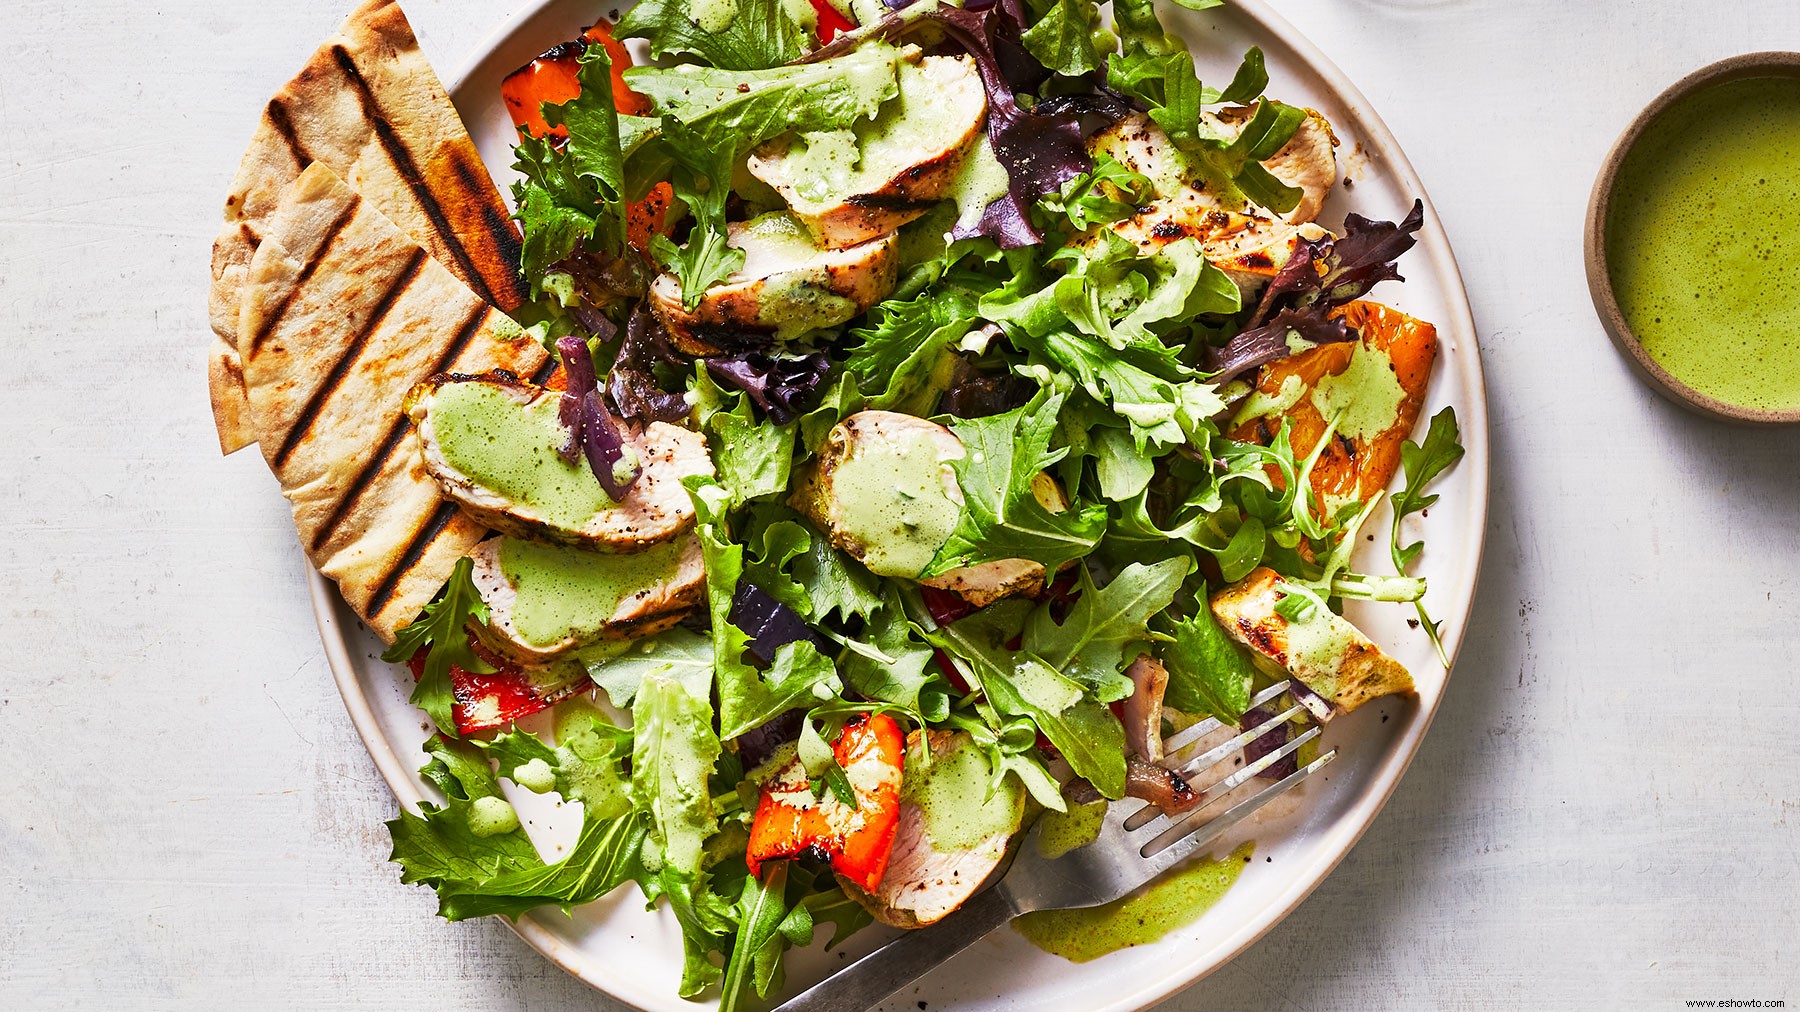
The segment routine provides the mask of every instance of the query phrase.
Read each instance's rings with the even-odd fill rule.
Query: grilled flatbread
[[[213,247],[211,321],[217,338],[210,352],[209,385],[222,450],[229,454],[260,439],[245,401],[243,359],[237,340],[245,283],[254,257],[290,184],[313,162],[325,164],[489,305],[510,312],[526,300],[519,273],[519,235],[457,112],[423,53],[405,16],[394,0],[368,0],[269,103],[226,200],[225,225]]]
[[[411,387],[436,373],[505,370],[542,381],[552,362],[512,321],[475,294],[320,161],[301,173],[271,217],[245,276],[237,346],[242,355],[249,419],[259,433],[261,449],[290,501],[302,545],[320,571],[338,582],[346,600],[385,640],[414,619],[448,578],[455,563],[488,532],[441,495],[424,467],[419,442],[402,403]]]

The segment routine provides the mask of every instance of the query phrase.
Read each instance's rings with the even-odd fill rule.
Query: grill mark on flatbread
[[[476,198],[472,203],[479,209],[495,242],[502,260],[508,265],[519,265],[522,260],[522,237],[505,210],[504,204]],[[482,194],[492,183],[484,166],[478,163],[470,164],[462,155],[462,148],[451,148],[451,162],[464,191],[472,196]],[[516,270],[511,272],[509,289],[505,294],[508,301],[494,303],[504,311],[510,311],[526,301],[522,275]]]
[[[292,154],[300,169],[305,170],[314,160],[298,138],[288,109],[280,99],[276,98],[271,100],[266,108],[266,115]]]
[[[253,250],[260,247],[262,240],[255,230],[247,223],[240,223],[239,228],[240,234],[251,249]]]
[[[362,202],[360,195],[355,194],[328,228],[318,248],[279,303],[267,317],[252,338],[249,349],[252,354],[260,350],[263,342],[282,321],[295,298],[307,285],[319,265],[326,257],[340,235],[354,217]]]
[[[428,548],[444,530],[458,511],[455,503],[445,500],[440,502],[423,527],[418,530],[393,568],[388,571],[375,589],[366,606],[365,614],[371,621],[381,614],[395,590],[400,579],[421,559]]]
[[[406,266],[390,285],[358,332],[346,344],[345,349],[319,387],[310,397],[285,436],[273,459],[276,469],[285,467],[289,456],[308,432],[318,413],[363,351],[370,335],[377,330],[395,303],[416,278],[428,257],[426,251],[421,248],[414,250]]]
[[[354,88],[364,117],[401,178],[412,192],[448,250],[464,271],[464,278],[486,302],[498,305],[498,299],[452,226],[437,198],[425,180],[413,156],[381,109],[369,85],[346,48],[341,44],[332,46],[332,57],[348,82]]]
[[[333,508],[328,518],[314,533],[311,543],[312,552],[318,552],[335,532],[344,514],[353,507],[397,451],[412,422],[404,415],[399,415],[392,423],[383,441],[374,453],[363,465]],[[426,375],[435,375],[450,368],[463,352],[493,310],[482,304],[469,316],[445,350],[434,363]]]

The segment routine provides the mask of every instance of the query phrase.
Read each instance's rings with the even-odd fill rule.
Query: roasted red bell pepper
[[[834,870],[870,892],[878,887],[885,873],[898,825],[904,737],[895,719],[885,714],[862,715],[848,722],[832,748],[836,763],[845,770],[858,804],[852,811],[829,791],[816,798],[798,756],[765,782],[752,824],[746,858],[751,873],[758,876],[763,862],[796,857],[810,851],[829,860]]]
[[[816,32],[820,44],[829,44],[838,33],[850,31],[858,26],[848,18],[827,0],[810,0],[817,17]]]
[[[454,700],[453,715],[458,735],[465,736],[496,730],[518,719],[543,711],[560,699],[587,688],[589,684],[584,677],[568,684],[545,685],[517,666],[494,654],[472,639],[471,644],[476,654],[497,670],[491,673],[473,673],[452,664],[450,674]],[[422,649],[407,663],[415,678],[422,678],[427,651]]]

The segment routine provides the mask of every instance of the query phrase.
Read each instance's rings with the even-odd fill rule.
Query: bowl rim
[[[1768,77],[1800,77],[1800,51],[1762,51],[1735,56],[1701,67],[1663,90],[1635,116],[1607,153],[1590,195],[1584,229],[1584,258],[1588,286],[1595,309],[1608,336],[1639,377],[1665,398],[1702,416],[1739,425],[1758,426],[1800,424],[1800,407],[1784,409],[1760,409],[1726,402],[1700,392],[1673,376],[1649,355],[1626,322],[1615,295],[1606,256],[1606,238],[1612,194],[1621,165],[1646,130],[1678,102],[1707,88],[1734,81]]]

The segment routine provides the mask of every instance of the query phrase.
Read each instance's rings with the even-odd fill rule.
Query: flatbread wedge
[[[478,297],[321,161],[302,172],[267,221],[262,241],[245,275],[237,346],[241,352],[250,420],[260,435],[260,447],[291,505],[302,546],[322,573],[338,582],[346,600],[384,640],[414,619],[450,575],[456,561],[488,533],[484,527],[444,499],[425,468],[418,439],[404,408],[412,386],[437,373],[506,370],[541,382],[553,363],[506,316]]]
[[[311,58],[302,71],[271,99],[226,198],[225,223],[213,247],[210,319],[216,337],[209,354],[209,388],[222,452],[231,453],[260,439],[244,397],[243,355],[237,345],[238,319],[250,265],[289,186],[310,164],[323,163],[487,303],[510,313],[527,298],[518,270],[520,237],[456,110],[420,48],[407,19],[394,0],[367,0]]]

